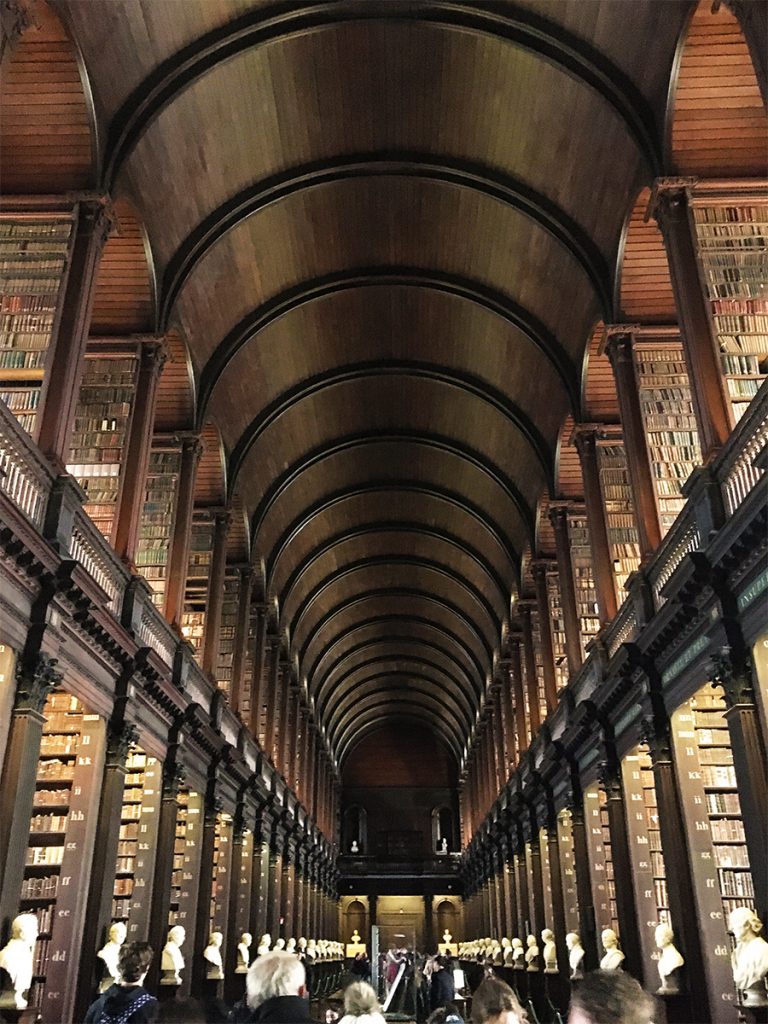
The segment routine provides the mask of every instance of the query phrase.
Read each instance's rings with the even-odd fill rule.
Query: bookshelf
[[[195,512],[191,534],[184,608],[181,623],[182,634],[193,647],[198,658],[202,652],[213,541],[213,522],[207,513]]]
[[[72,232],[72,215],[36,216],[7,213],[0,216],[0,398],[14,414],[22,427],[31,434],[34,430],[44,374],[46,355],[56,325]]]
[[[162,608],[165,598],[167,564],[175,516],[179,477],[181,465],[181,450],[179,442],[165,439],[154,439],[150,456],[144,503],[139,530],[136,559],[137,570],[147,581],[152,589],[152,602]]]
[[[221,618],[219,648],[216,672],[217,685],[227,696],[231,698],[233,662],[237,624],[238,603],[240,588],[238,574],[227,574],[224,583],[223,600]]]
[[[540,720],[542,723],[546,719],[548,712],[546,701],[546,692],[545,687],[543,662],[541,648],[540,627],[538,614],[532,614],[531,619],[531,628],[533,640],[534,655],[536,678],[536,691],[538,698]]]
[[[599,630],[600,625],[592,564],[592,557],[586,513],[582,511],[568,510],[568,525],[577,609],[582,655],[586,658],[586,646]]]
[[[584,790],[584,803],[590,859],[590,871],[595,917],[597,940],[604,929],[611,928],[620,936],[611,850],[611,840],[605,791],[597,784],[593,784]]]
[[[117,348],[109,353],[87,353],[76,411],[67,468],[86,492],[85,510],[103,535],[110,541],[118,502],[123,454],[128,436],[135,390],[138,361],[136,345]]]
[[[175,843],[174,848],[174,866],[171,889],[171,902],[169,914],[169,927],[178,924],[184,926],[188,934],[193,934],[196,913],[201,852],[202,828],[202,797],[199,792],[189,789],[182,789],[179,793]]]
[[[667,890],[667,875],[662,847],[654,777],[650,755],[646,744],[641,744],[628,753],[622,761],[622,782],[627,812],[627,825],[630,843],[635,902],[637,909],[645,976],[652,977],[658,955],[655,945],[654,931],[658,923],[671,924]]]
[[[696,906],[691,911],[696,913],[705,956],[706,978],[712,1004],[733,1006],[734,990],[729,960],[733,941],[727,930],[728,914],[737,906],[754,907],[753,887],[735,775],[721,687],[708,683],[671,715],[674,757],[688,842]]]
[[[558,846],[561,868],[561,877],[563,889],[563,901],[566,931],[580,933],[578,894],[576,878],[572,823],[572,812],[565,807],[557,814],[557,824]]]
[[[691,391],[683,349],[680,342],[645,344],[636,341],[632,348],[647,447],[654,483],[659,522],[662,536],[666,534],[683,507],[682,485],[697,466],[701,464],[701,454]]]
[[[214,840],[214,849],[209,924],[209,931],[218,930],[226,937],[230,879],[232,867],[232,818],[227,812],[219,812],[216,817]]]
[[[145,938],[148,927],[149,898],[151,891],[157,835],[157,826],[161,796],[161,766],[157,759],[149,756],[139,747],[133,747],[128,756],[119,837],[112,907],[112,920],[126,922],[129,941]]]
[[[566,644],[565,631],[558,572],[554,570],[546,573],[546,581],[547,595],[551,625],[556,687],[558,693],[567,686],[569,676],[566,652]]]
[[[640,548],[634,513],[634,508],[625,451],[622,443],[601,442],[597,447],[599,473],[608,537],[613,563],[615,581],[620,605],[627,577],[640,565]]]
[[[763,196],[725,202],[698,200],[693,204],[693,216],[704,285],[711,305],[715,333],[720,345],[723,371],[736,422],[744,414],[768,370],[768,300],[765,295],[766,277],[766,257],[768,253],[768,198]]]
[[[65,953],[72,941],[70,920],[78,907],[77,880],[85,855],[94,794],[93,780],[96,757],[96,735],[102,723],[97,716],[88,715],[78,699],[64,692],[55,692],[48,696],[44,710],[45,720],[40,750],[19,910],[35,914],[38,920],[39,934],[34,951],[33,982],[30,993],[30,1005],[42,1009],[47,986],[58,991],[49,994],[46,1004],[59,1000]]]
[[[552,889],[552,881],[547,834],[545,829],[540,829],[538,837],[542,872],[543,888],[544,923],[546,928],[554,928],[554,913]]]

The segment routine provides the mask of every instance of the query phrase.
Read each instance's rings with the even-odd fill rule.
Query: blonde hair
[[[365,982],[357,982],[348,986],[344,994],[344,1002],[345,1014],[339,1024],[383,1024],[384,1020],[378,998],[372,986]]]

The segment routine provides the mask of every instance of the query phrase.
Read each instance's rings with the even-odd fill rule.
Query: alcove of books
[[[616,882],[614,877],[611,846],[611,838],[605,790],[595,782],[584,790],[584,810],[589,852],[590,872],[596,928],[598,939],[603,929],[611,928],[621,937],[616,899]]]
[[[216,680],[220,689],[229,697],[232,689],[232,677],[240,586],[238,574],[235,570],[229,569],[225,578],[220,628],[219,648],[216,671]]]
[[[127,760],[112,907],[112,920],[126,922],[129,939],[136,940],[147,937],[162,788],[162,765],[157,759],[148,755],[139,747],[132,747]]]
[[[182,634],[193,647],[198,658],[201,654],[205,632],[205,625],[208,596],[214,528],[210,513],[195,509],[191,533],[185,596],[181,625]]]
[[[161,608],[165,602],[168,560],[176,509],[181,458],[180,442],[175,437],[154,437],[150,455],[144,502],[138,536],[136,562],[138,572],[147,580],[152,590],[152,602]]]
[[[579,627],[582,654],[586,657],[586,646],[599,630],[600,623],[597,611],[597,601],[592,564],[592,556],[587,521],[586,512],[580,509],[568,509],[568,527]]]
[[[640,561],[639,539],[634,514],[634,507],[624,446],[621,440],[613,441],[601,441],[597,446],[599,476],[607,531],[613,565],[614,575],[619,605],[623,600],[625,583],[630,574],[638,568]]]
[[[572,823],[572,812],[564,807],[557,816],[558,851],[559,851],[565,922],[567,932],[580,933],[578,893],[576,878]]]
[[[558,693],[567,685],[569,676],[566,652],[566,643],[564,622],[559,581],[559,575],[553,570],[546,573],[546,585],[551,627],[556,686]]]

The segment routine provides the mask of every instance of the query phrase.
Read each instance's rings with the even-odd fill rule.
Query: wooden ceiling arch
[[[454,752],[445,742],[443,738],[432,731],[425,732],[420,724],[413,730],[413,719],[397,716],[365,727],[349,746],[344,755],[344,766],[340,763],[343,783],[349,785],[350,781],[361,777],[360,765],[353,760],[350,765],[348,759],[371,733],[382,732],[384,741],[374,753],[389,756],[402,756],[403,724],[409,729],[405,739],[406,748],[416,735],[423,743],[429,743],[430,763],[434,768],[437,777],[452,785],[457,779],[459,762]],[[402,765],[405,770],[404,776],[398,772],[398,784],[413,784],[411,780],[420,778],[421,774],[416,767],[417,774],[412,774],[413,765]],[[369,771],[367,778],[374,784],[381,779],[380,771]],[[434,765],[434,754],[439,751],[442,756],[440,765]],[[370,764],[370,757],[367,753],[363,764]],[[351,770],[352,774],[347,777],[344,773]]]
[[[418,701],[399,701],[387,698],[385,690],[380,695],[359,709],[359,714],[345,723],[344,727],[334,738],[334,747],[338,751],[337,758],[339,765],[343,764],[344,752],[366,726],[380,723],[382,719],[392,721],[399,716],[416,720],[420,719],[433,728],[449,746],[457,760],[460,758],[463,746],[461,734],[454,731],[455,727],[446,723],[442,716],[440,702],[425,697]]]

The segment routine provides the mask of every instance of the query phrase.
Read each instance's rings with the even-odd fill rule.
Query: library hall
[[[0,0],[0,1024],[742,1024],[768,1022],[768,0]]]

